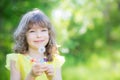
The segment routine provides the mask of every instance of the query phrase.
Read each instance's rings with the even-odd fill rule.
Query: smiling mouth
[[[36,42],[44,42],[46,40],[35,40],[37,41],[33,41]]]

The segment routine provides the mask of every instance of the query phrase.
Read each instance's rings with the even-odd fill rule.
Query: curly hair
[[[24,15],[23,16],[15,32],[14,33],[14,37],[15,43],[14,50],[16,53],[25,54],[28,50],[28,44],[26,38],[26,32],[35,24],[40,25],[38,26],[48,28],[49,38],[49,40],[46,46],[45,45],[46,50],[47,51],[43,54],[47,57],[48,61],[52,61],[53,59],[54,54],[58,52],[57,49],[55,37],[55,32],[53,27],[50,21],[46,15],[41,11],[38,9],[36,9],[28,12]]]

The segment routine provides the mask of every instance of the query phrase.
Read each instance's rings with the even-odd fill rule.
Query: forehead
[[[49,29],[46,27],[42,27],[38,25],[34,24],[31,28],[28,29]]]
[[[43,28],[47,28],[48,30],[48,27],[40,23],[35,23],[33,24],[29,24],[28,29],[34,29]]]

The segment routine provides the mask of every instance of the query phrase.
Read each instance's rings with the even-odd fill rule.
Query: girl
[[[15,53],[11,54],[8,54],[7,57],[6,64],[6,68],[10,70],[10,79],[13,80],[62,80],[61,75],[61,67],[64,62],[64,58],[61,56],[60,56],[57,54],[58,52],[55,40],[55,35],[53,27],[50,22],[48,18],[44,13],[37,9],[34,10],[29,12],[24,15],[21,20],[18,27],[14,33],[15,45],[14,49]]]

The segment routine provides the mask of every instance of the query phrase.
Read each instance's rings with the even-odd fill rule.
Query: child
[[[13,80],[62,80],[61,75],[61,67],[64,62],[64,58],[61,56],[60,56],[57,54],[58,52],[55,40],[55,35],[53,27],[50,22],[48,18],[43,12],[38,9],[36,9],[34,10],[29,12],[24,15],[21,20],[18,27],[14,33],[15,45],[14,49],[15,53],[11,54],[8,54],[7,57],[6,64],[6,68],[10,70],[10,79]]]

